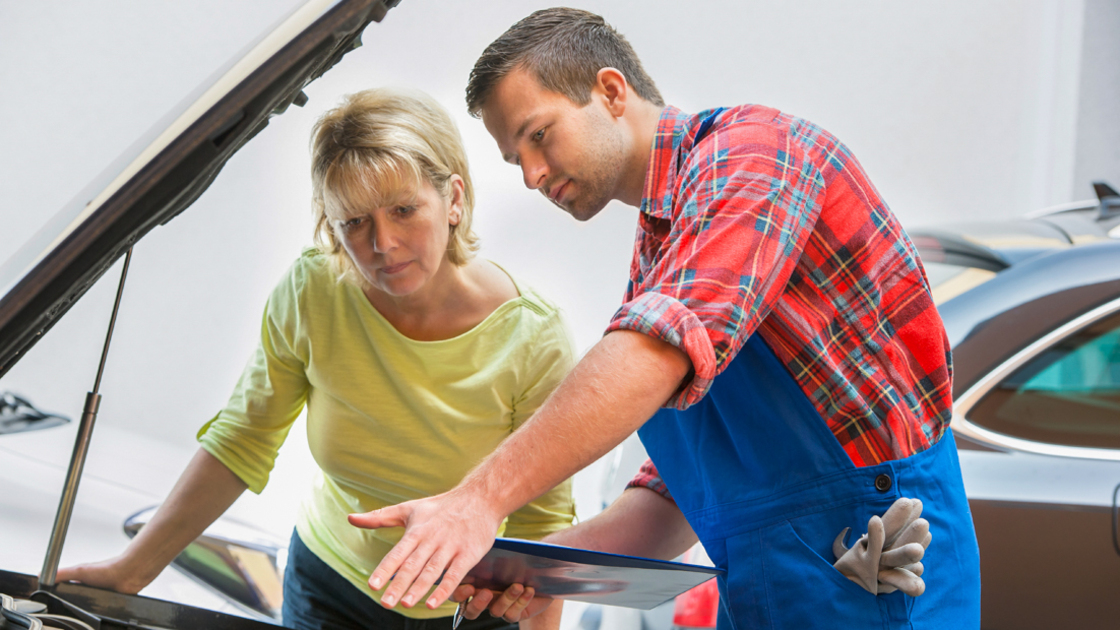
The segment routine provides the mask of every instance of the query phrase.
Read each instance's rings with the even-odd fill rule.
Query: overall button
[[[876,477],[874,484],[876,489],[881,492],[887,492],[892,486],[892,481],[890,476],[884,473]]]

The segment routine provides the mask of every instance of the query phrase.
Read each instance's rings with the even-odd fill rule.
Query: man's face
[[[520,166],[526,187],[541,191],[548,199],[580,221],[586,221],[599,212],[609,201],[617,197],[624,155],[621,123],[614,118],[594,92],[590,104],[580,106],[561,94],[544,89],[529,71],[517,68],[498,82],[481,111],[483,123],[496,141],[505,161]]]

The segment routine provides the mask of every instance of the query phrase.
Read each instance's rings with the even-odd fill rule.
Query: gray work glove
[[[873,594],[884,594],[900,590],[911,596],[919,596],[924,592],[925,584],[921,578],[924,568],[920,561],[932,538],[927,520],[920,518],[923,503],[917,499],[899,498],[882,517],[872,516],[868,525],[868,530],[850,549],[844,547],[843,540],[851,528],[845,528],[834,541],[833,551],[837,559],[833,567]]]

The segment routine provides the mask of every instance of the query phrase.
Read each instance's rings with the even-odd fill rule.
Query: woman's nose
[[[388,221],[374,222],[371,238],[371,242],[376,253],[385,253],[395,248],[399,242],[395,231]]]

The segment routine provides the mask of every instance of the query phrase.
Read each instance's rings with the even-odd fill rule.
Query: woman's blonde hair
[[[423,92],[378,88],[347,95],[341,104],[323,115],[313,127],[311,145],[315,242],[320,251],[330,257],[332,265],[340,275],[364,286],[365,281],[343,248],[332,227],[332,221],[341,221],[372,208],[412,204],[425,180],[447,201],[453,193],[451,177],[457,174],[463,181],[462,213],[458,224],[450,227],[448,258],[454,265],[465,265],[478,248],[478,239],[471,228],[474,194],[462,141],[454,123],[445,109]]]

